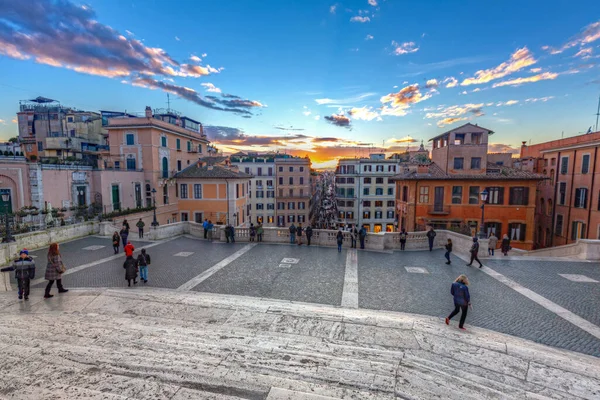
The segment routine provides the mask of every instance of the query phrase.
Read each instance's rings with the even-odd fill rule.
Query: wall
[[[31,201],[29,185],[29,171],[28,164],[22,159],[13,160],[13,159],[4,158],[0,160],[0,189],[10,189],[11,193],[12,209],[14,211],[18,209],[31,204]]]
[[[146,206],[145,195],[145,182],[143,172],[122,170],[98,170],[92,172],[93,191],[101,193],[105,214],[114,211],[112,199],[112,185],[115,184],[119,186],[119,190],[121,209],[136,208],[135,193],[135,184],[139,182],[141,191],[140,195],[142,202],[142,206]],[[162,204],[162,191],[157,193],[157,205]]]

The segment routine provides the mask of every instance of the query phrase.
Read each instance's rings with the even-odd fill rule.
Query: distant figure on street
[[[22,249],[19,253],[19,258],[17,258],[9,269],[5,269],[5,271],[14,270],[18,288],[18,299],[29,300],[30,288],[30,280],[34,279],[35,275],[35,264],[29,255],[27,249]]]
[[[302,227],[301,223],[300,223],[296,230],[296,234],[298,245],[302,245],[302,239],[303,231],[304,231]]]
[[[447,260],[446,264],[451,264],[450,255],[452,251],[453,244],[451,239],[448,239],[446,244],[445,247],[446,250],[445,257]]]
[[[137,259],[137,263],[139,267],[140,277],[140,279],[145,283],[149,282],[148,281],[148,266],[150,265],[151,261],[150,256],[147,254],[145,249],[141,249],[141,254],[138,255]]]
[[[137,280],[138,264],[137,260],[132,257],[134,256],[127,256],[127,257],[123,265],[123,267],[125,270],[125,278],[128,282],[128,285],[130,288],[131,284],[132,279],[135,286],[136,283],[137,285]]]
[[[205,219],[202,226],[203,226],[204,235],[204,239],[207,239],[208,232],[207,228],[208,224],[208,220],[206,219]]]
[[[510,242],[510,240],[507,234],[504,234],[501,245],[501,250],[505,257],[506,256],[507,256],[508,251],[511,249]]]
[[[207,225],[205,229],[205,232],[208,231],[208,240],[212,242],[213,240],[213,230],[214,226],[211,221],[212,220],[208,220]]]
[[[295,243],[296,227],[293,222],[292,224],[289,228],[290,236],[290,244],[294,244]]]
[[[429,244],[429,250],[432,251],[435,237],[436,236],[436,232],[434,230],[432,226],[431,226],[429,230],[426,235],[427,235],[428,240]]]
[[[493,232],[492,232],[489,237],[488,242],[488,255],[494,256],[494,251],[497,246],[498,240],[498,239],[494,234]]]
[[[407,238],[407,233],[404,227],[402,229],[399,236],[400,242],[400,246],[402,251],[404,251]]]
[[[226,243],[230,243],[230,241],[232,226],[229,224],[227,224],[224,229],[225,237],[226,239]]]
[[[49,248],[47,256],[47,263],[45,275],[45,279],[49,281],[45,289],[45,293],[44,298],[50,298],[54,296],[49,293],[55,280],[56,282],[59,293],[64,293],[69,291],[62,286],[62,275],[66,270],[60,255],[58,243],[52,243]]]
[[[259,223],[258,227],[257,228],[257,236],[258,242],[262,242],[264,231],[264,229],[262,223]]]
[[[351,247],[352,248],[356,248],[357,244],[358,230],[357,232],[356,226],[350,228]]]
[[[119,251],[120,243],[121,239],[119,233],[120,232],[115,231],[112,238],[113,249],[115,254],[117,254]]]
[[[365,248],[365,239],[367,235],[367,232],[364,226],[362,226],[358,233],[359,238],[360,242],[360,248],[363,249]]]
[[[464,325],[466,319],[468,308],[471,305],[470,300],[470,296],[468,288],[469,283],[468,279],[466,275],[460,275],[451,286],[451,293],[454,298],[454,304],[455,308],[449,316],[445,318],[445,323],[449,325],[450,320],[462,310],[459,325],[460,330],[465,330]]]
[[[124,250],[126,257],[132,256],[135,249],[133,245],[128,241],[127,245],[124,248]]]
[[[255,241],[256,233],[256,228],[253,223],[250,224],[249,233],[249,241],[253,242]]]
[[[468,266],[472,266],[473,261],[477,261],[479,264],[479,268],[482,268],[482,264],[478,258],[479,245],[477,237],[473,237],[473,245],[471,246],[470,253],[470,260],[469,264],[466,265]]]
[[[127,244],[128,238],[128,230],[124,227],[123,227],[120,232],[120,235],[122,242],[124,248]]]
[[[136,222],[137,229],[138,227],[139,238],[143,238],[144,234],[144,230],[145,224],[142,220],[141,217],[137,223]]]
[[[126,229],[126,230],[128,234],[130,230],[130,226],[127,220],[125,219],[124,218],[123,224],[123,228]]]
[[[343,240],[344,237],[342,232],[343,231],[339,230],[336,237],[337,244],[338,250],[338,252],[341,252],[342,248]]]
[[[305,229],[307,241],[307,246],[310,246],[311,242],[311,240],[313,233],[313,229],[311,225],[310,225]]]

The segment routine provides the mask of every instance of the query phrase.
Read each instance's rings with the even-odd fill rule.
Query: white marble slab
[[[106,247],[107,246],[99,245],[93,245],[82,248],[82,250],[84,250],[93,251],[101,249]]]
[[[588,277],[584,275],[576,274],[558,274],[564,278],[574,282],[583,282],[594,283],[598,283],[598,281]]]
[[[422,267],[404,267],[407,272],[412,273],[427,274],[429,273],[426,268]]]
[[[299,263],[300,259],[294,258],[283,258],[281,262],[281,263],[290,264],[295,264]]]
[[[194,252],[180,252],[175,254],[174,255],[174,256],[179,257],[187,257],[194,254]]]

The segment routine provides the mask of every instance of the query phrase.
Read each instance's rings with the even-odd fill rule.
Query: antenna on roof
[[[170,110],[170,95],[167,91],[167,110],[168,110],[167,112],[171,111]]]
[[[600,114],[600,97],[599,95],[598,107],[596,115],[597,118],[596,119],[595,131],[598,132],[598,125]]]

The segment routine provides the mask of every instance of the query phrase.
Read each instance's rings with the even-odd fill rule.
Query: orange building
[[[239,171],[237,167],[229,166],[229,160],[224,157],[205,157],[176,174],[177,186],[178,204],[181,222],[190,220],[201,223],[207,218],[214,224],[230,224],[237,226],[246,222],[246,211],[248,204],[248,197],[249,181],[253,176]]]
[[[485,190],[488,195],[484,207],[485,212],[484,229],[486,236],[493,232],[499,237],[508,234],[514,247],[525,249],[533,249],[536,186],[545,178],[535,173],[487,162],[487,149],[488,137],[493,131],[470,124],[467,124],[431,139],[434,143],[431,163],[411,166],[401,174],[395,176],[398,225],[410,231],[424,229],[427,224],[439,229],[449,229],[474,234],[481,229],[481,192]]]
[[[537,206],[535,240],[537,247],[548,247],[571,243],[580,238],[589,239],[600,239],[600,166],[598,150],[600,146],[600,132],[596,132],[527,146],[523,141],[519,162],[521,170],[539,173],[548,178],[540,187],[536,199]]]

